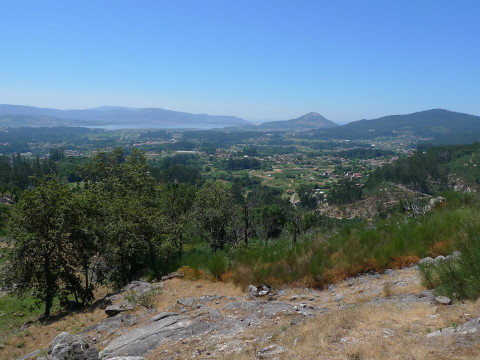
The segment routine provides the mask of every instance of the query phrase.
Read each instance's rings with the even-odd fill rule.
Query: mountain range
[[[63,110],[48,108],[40,108],[28,106],[14,105],[9,105],[5,104],[0,106],[0,125],[7,126],[89,126],[116,125],[136,125],[140,126],[149,125],[171,125],[172,127],[186,125],[203,125],[207,124],[216,125],[242,125],[249,124],[249,122],[238,117],[230,116],[199,114],[194,114],[169,110],[158,108],[139,108],[117,107],[106,106],[92,109],[74,110]]]
[[[295,119],[280,121],[271,121],[258,125],[254,125],[246,120],[233,116],[224,116],[201,114],[194,114],[156,108],[134,108],[106,106],[92,109],[76,110],[64,110],[16,105],[0,105],[0,126],[8,127],[99,126],[112,125],[133,127],[152,126],[158,125],[164,127],[178,128],[211,125],[215,127],[229,126],[228,130],[288,131],[302,132],[307,137],[317,139],[367,139],[396,136],[406,134],[437,139],[442,139],[442,143],[452,142],[452,134],[457,142],[462,138],[471,142],[480,140],[480,117],[472,115],[441,109],[434,109],[402,115],[393,115],[381,117],[376,119],[355,121],[341,126],[317,113],[312,112]]]
[[[448,136],[453,133],[458,134],[478,134],[480,131],[480,117],[472,115],[441,109],[433,109],[404,115],[392,115],[370,120],[361,120],[352,122],[342,126],[335,127],[324,129],[314,129],[307,132],[311,137],[321,139],[364,139],[396,136],[402,134],[408,134],[423,137],[431,137],[435,138]]]

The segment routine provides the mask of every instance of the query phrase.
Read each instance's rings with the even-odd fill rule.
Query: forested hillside
[[[333,138],[342,139],[370,139],[388,136],[396,136],[408,133],[421,137],[429,137],[447,139],[448,134],[464,133],[477,134],[480,132],[480,117],[441,109],[430,110],[403,115],[392,115],[370,120],[361,120],[352,122],[342,126],[329,129],[310,130],[309,135],[315,138],[329,139]]]

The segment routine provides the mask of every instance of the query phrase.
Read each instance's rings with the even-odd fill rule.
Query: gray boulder
[[[249,285],[248,289],[249,297],[252,299],[256,297],[269,295],[268,294],[270,293],[271,289],[269,286],[263,284],[258,287],[257,287],[253,285]]]
[[[209,319],[213,321],[217,321],[222,319],[223,317],[219,311],[215,309],[210,309],[209,312]]]
[[[149,322],[153,322],[161,320],[168,317],[180,315],[178,313],[172,312],[162,312],[158,314],[149,319]]]
[[[172,272],[165,276],[162,276],[161,280],[164,281],[175,278],[180,278],[184,277],[184,274],[180,272]]]
[[[270,359],[275,358],[275,356],[283,353],[288,351],[289,350],[276,344],[273,344],[262,349],[257,352],[256,357],[260,359]]]
[[[142,281],[132,281],[132,282],[125,286],[122,290],[122,292],[134,291],[138,293],[139,294],[143,294],[151,290],[152,286],[150,283]]]
[[[224,296],[222,295],[203,295],[197,300],[201,303],[204,303],[212,301],[217,300],[224,298]]]
[[[449,327],[441,329],[431,333],[427,334],[427,337],[447,336],[456,335],[474,335],[480,332],[480,318],[476,318],[468,321],[462,325],[453,327]]]
[[[419,261],[419,265],[431,265],[435,263],[435,260],[433,258],[429,257],[426,257],[424,258]]]
[[[257,291],[257,287],[252,285],[249,285],[248,288],[248,293],[250,298],[252,299],[256,297],[258,292]]]
[[[452,303],[451,299],[445,296],[437,296],[435,297],[435,301],[437,304],[446,305],[450,305]]]
[[[145,354],[149,351],[159,346],[159,344],[166,340],[172,340],[177,341],[187,337],[203,334],[214,328],[215,323],[198,322],[190,320],[185,316],[172,314],[164,317],[156,321],[150,321],[145,325],[128,332],[113,340],[99,355],[103,358],[107,358],[122,356],[141,356]]]
[[[177,300],[177,303],[181,305],[191,307],[193,304],[195,300],[195,298],[193,297],[187,297],[189,298],[185,298]]]
[[[384,272],[385,275],[390,276],[394,276],[398,273],[395,270],[391,269],[386,269]]]
[[[42,351],[41,349],[37,349],[37,350],[31,352],[21,357],[16,359],[17,360],[26,360],[37,359],[38,355],[43,352]]]
[[[105,314],[106,313],[108,317],[113,317],[117,315],[122,312],[126,311],[126,309],[120,305],[118,304],[108,306],[105,310]]]
[[[63,332],[54,338],[48,349],[48,360],[98,360],[99,356],[98,350],[95,347],[92,342],[75,336],[75,337],[68,333]]]
[[[135,325],[138,321],[136,316],[133,314],[126,314],[121,316],[121,322],[130,327],[131,326]]]

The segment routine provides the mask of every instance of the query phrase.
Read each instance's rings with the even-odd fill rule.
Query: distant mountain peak
[[[335,127],[339,125],[334,122],[327,119],[319,113],[315,112],[311,112],[297,118],[289,120],[279,121],[273,121],[264,123],[258,126],[259,129],[286,130],[296,131],[322,128],[326,128]]]
[[[314,118],[323,119],[327,119],[324,116],[316,112],[311,112],[306,114],[302,116],[296,119],[309,119]]]

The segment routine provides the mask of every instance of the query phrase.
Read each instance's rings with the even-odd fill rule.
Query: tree
[[[283,227],[286,221],[286,217],[285,210],[281,207],[277,205],[265,205],[261,207],[256,209],[255,215],[255,221],[258,234],[265,239],[265,242],[268,243],[268,239],[278,237],[282,233]]]
[[[192,208],[196,195],[197,187],[186,184],[178,183],[166,183],[159,190],[159,201],[162,212],[166,215],[172,228],[174,235],[172,238],[173,245],[177,250],[178,256],[182,255],[184,239],[183,239],[185,230],[187,227],[190,212]]]
[[[4,282],[10,292],[22,295],[33,290],[33,294],[41,301],[45,303],[45,316],[49,316],[55,296],[60,294],[75,293],[82,288],[82,279],[78,271],[78,247],[72,233],[72,228],[78,224],[78,213],[70,190],[56,178],[46,178],[39,181],[37,185],[33,190],[25,192],[15,208],[12,220],[10,237],[13,242],[14,247],[9,256],[7,264],[3,271]]]
[[[167,220],[167,216],[162,212],[159,202],[159,191],[153,178],[148,171],[146,158],[143,152],[133,148],[127,157],[120,147],[110,153],[98,152],[86,166],[84,170],[89,189],[97,195],[101,204],[104,236],[105,240],[102,252],[108,266],[108,274],[110,279],[117,287],[121,287],[139,276],[151,266],[158,279],[160,275],[157,262],[160,256],[170,252],[172,227]]]
[[[330,194],[329,201],[332,204],[345,204],[350,203],[354,201],[361,200],[362,196],[362,187],[358,186],[355,181],[351,180],[352,179],[345,178],[334,185],[332,189]]]
[[[162,258],[168,257],[174,250],[172,239],[174,235],[174,225],[170,223],[168,217],[161,211],[157,196],[131,194],[114,198],[107,204],[105,218],[106,246],[105,257],[110,268],[110,279],[118,287],[126,285],[151,267],[158,280],[161,276],[158,266],[158,261]]]
[[[70,210],[70,215],[75,217],[75,221],[71,223],[70,231],[70,235],[75,242],[75,257],[75,261],[82,270],[84,281],[84,286],[80,289],[83,302],[89,303],[94,299],[93,292],[94,288],[92,280],[96,264],[91,262],[94,258],[99,259],[104,237],[104,233],[101,220],[102,214],[99,199],[94,192],[87,190],[72,192],[74,206]],[[75,300],[78,301],[77,296],[77,292],[74,292]]]
[[[313,193],[312,195],[312,189],[315,189],[310,186],[305,184],[301,184],[296,190],[299,196],[301,205],[303,207],[306,209],[311,210],[315,209],[317,207],[318,199]]]
[[[118,147],[109,153],[105,152],[98,152],[83,169],[84,174],[87,187],[95,187],[97,192],[101,192],[107,196],[121,196],[129,192],[133,192],[139,194],[145,194],[153,188],[154,179],[150,175],[148,170],[147,161],[143,151],[133,148],[127,157],[122,148]]]
[[[292,234],[292,242],[295,243],[297,242],[297,238],[298,234],[300,234],[302,228],[302,224],[304,216],[304,210],[302,210],[298,208],[293,205],[288,206],[287,215],[287,219],[286,224],[287,228]]]
[[[193,208],[193,218],[200,230],[207,234],[212,251],[222,249],[230,234],[232,221],[236,212],[236,208],[231,191],[221,181],[207,181],[198,192]]]
[[[12,206],[1,203],[0,204],[0,230],[1,230],[7,225],[8,219],[11,211],[11,207]]]

